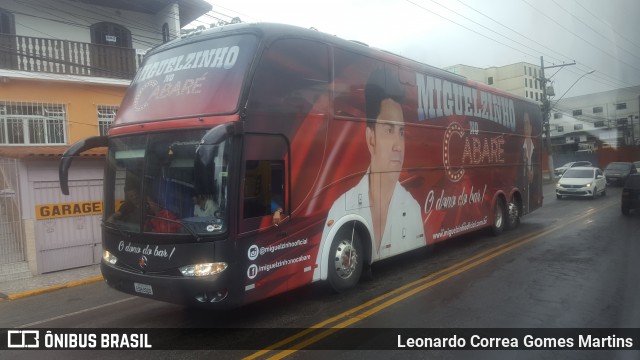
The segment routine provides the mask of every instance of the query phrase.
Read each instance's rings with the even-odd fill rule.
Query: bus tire
[[[363,249],[360,239],[355,231],[348,228],[340,230],[336,235],[330,248],[328,263],[328,282],[335,292],[342,292],[355,286],[358,282],[362,273],[364,256]]]
[[[494,208],[494,219],[491,227],[491,231],[494,236],[500,235],[504,230],[507,216],[505,203],[502,197],[497,197]]]
[[[514,201],[509,203],[508,208],[506,220],[506,224],[505,224],[507,229],[515,229],[519,225],[520,221],[520,206],[519,201],[514,199]]]

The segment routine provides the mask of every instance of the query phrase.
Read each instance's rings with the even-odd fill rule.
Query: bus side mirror
[[[65,195],[69,195],[68,178],[68,171],[74,157],[83,152],[95,148],[108,146],[108,140],[107,136],[96,136],[94,137],[90,137],[79,141],[74,144],[65,151],[61,158],[59,166],[59,179],[61,192]]]

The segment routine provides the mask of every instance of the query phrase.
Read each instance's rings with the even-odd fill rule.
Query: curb
[[[54,291],[66,288],[69,288],[101,281],[103,280],[103,276],[99,275],[94,277],[69,282],[57,285],[50,286],[37,289],[31,290],[10,294],[3,298],[0,298],[0,301],[7,300],[14,300],[32,296]]]

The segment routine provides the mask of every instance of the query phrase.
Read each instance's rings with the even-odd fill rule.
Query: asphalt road
[[[373,278],[362,281],[353,291],[335,295],[320,283],[233,311],[217,312],[194,310],[118,293],[100,282],[0,304],[0,328],[91,328],[115,328],[138,329],[142,332],[157,328],[168,328],[166,332],[154,333],[155,348],[204,348],[200,351],[97,351],[90,354],[91,358],[191,359],[204,357],[220,359],[245,357],[260,358],[326,358],[330,356],[345,359],[366,357],[377,358],[535,358],[640,358],[639,351],[510,350],[373,351],[397,343],[397,336],[406,329],[417,328],[416,336],[431,335],[419,329],[511,329],[504,332],[489,332],[489,336],[518,336],[518,330],[543,328],[640,328],[640,221],[640,213],[626,218],[619,212],[620,188],[609,188],[606,197],[595,199],[576,199],[556,200],[551,185],[545,187],[545,204],[543,208],[523,218],[521,226],[498,237],[479,232],[377,264],[373,267]],[[11,358],[45,358],[50,356],[43,352],[11,351]],[[86,351],[56,351],[54,355],[66,358],[87,358]],[[273,345],[298,350],[285,352],[259,350]]]

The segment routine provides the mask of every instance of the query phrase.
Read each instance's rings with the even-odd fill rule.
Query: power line
[[[490,20],[520,36],[548,50],[570,60],[571,58],[546,46],[515,30],[509,27],[465,3],[459,0],[458,1],[463,5]],[[598,79],[591,79],[604,85],[611,86],[612,88],[619,87],[633,86],[633,85],[606,75],[604,71],[600,70],[594,77]],[[593,70],[580,65],[579,66],[583,72],[587,72]],[[574,71],[568,70],[568,71],[577,75],[581,74]],[[459,26],[461,25],[448,19],[446,19]],[[459,15],[459,13],[450,9],[449,10]],[[529,54],[516,49],[518,51],[528,55]],[[555,57],[549,56],[553,59]],[[494,39],[489,39],[494,41]]]
[[[639,68],[620,59],[603,50],[594,44],[584,38],[578,34],[577,34],[549,16],[545,13],[536,7],[531,4],[526,0],[520,0],[541,14],[552,21],[559,26],[591,46],[617,61],[630,67],[640,72],[640,68]]]
[[[580,19],[579,17],[572,13],[567,10],[562,6],[555,0],[552,0],[557,6],[584,25],[603,38],[607,41],[611,43],[618,48],[626,52],[640,61],[640,57],[630,52],[629,51],[613,42],[610,38],[606,37],[587,23]]]
[[[529,41],[530,41],[544,48],[570,60],[571,59],[564,55],[559,53],[543,44],[513,29],[485,14],[465,3],[460,0],[458,2],[467,7],[486,18],[505,28],[522,37]],[[562,60],[555,58],[555,59],[559,61],[563,61]],[[554,58],[553,56],[549,57]]]
[[[608,23],[604,21],[599,17],[594,14],[588,9],[582,5],[579,1],[574,1],[575,3],[590,14],[591,16],[604,24],[619,36],[627,41],[639,49],[640,49],[640,46],[639,46],[634,42],[630,39],[629,39],[609,25]]]
[[[531,57],[535,57],[535,55],[529,54],[508,44],[502,42],[492,38],[486,35],[474,30],[466,26],[448,18],[429,9],[424,7],[421,5],[417,4],[411,0],[405,0],[415,6],[420,8],[435,15],[455,24],[467,30],[500,44],[508,47]]]
[[[540,46],[545,49],[570,60],[572,60],[570,57],[550,48],[547,46],[517,31],[501,22],[500,22],[469,5],[465,3],[460,0],[458,2],[470,9],[474,11],[484,17],[509,30],[519,36]],[[630,84],[619,83],[621,82],[615,83],[616,79],[611,78],[612,80],[607,79],[601,76],[595,76],[598,78],[608,82],[606,84],[600,81],[597,81],[604,85],[610,86],[614,85],[615,86],[628,85],[632,85]],[[547,79],[553,78],[562,68],[559,68],[552,76]],[[580,74],[573,71],[567,70],[570,72],[578,75]],[[579,67],[584,68],[584,66],[578,65]],[[550,57],[554,60],[553,56],[547,56]],[[555,58],[556,60],[560,61],[560,59]],[[589,71],[592,69],[584,70],[585,71]],[[599,72],[599,74],[603,72]]]

